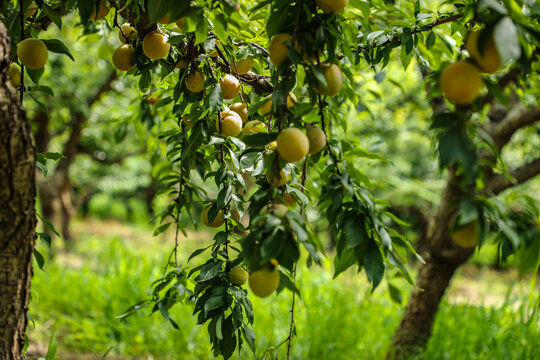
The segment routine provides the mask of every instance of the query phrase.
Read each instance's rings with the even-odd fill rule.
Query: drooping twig
[[[333,161],[337,174],[341,176],[341,172],[338,164],[339,162],[331,147],[329,143],[327,129],[326,131],[326,126],[323,108],[322,97],[320,94],[317,94],[318,99],[319,113],[321,121],[321,128],[325,135],[326,139],[326,146],[331,157]]]

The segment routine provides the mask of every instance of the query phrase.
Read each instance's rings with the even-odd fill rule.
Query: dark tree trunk
[[[432,327],[441,300],[458,265],[446,262],[441,259],[433,259],[421,267],[416,281],[415,288],[410,298],[398,329],[393,340],[392,347],[387,357],[389,359],[400,359],[421,351],[425,346],[428,340],[431,335]]]
[[[456,212],[455,202],[462,194],[458,187],[454,185],[455,180],[454,171],[451,171],[450,178],[435,216],[431,219],[427,233],[426,249],[423,255],[426,262],[420,268],[415,287],[409,300],[400,324],[396,332],[390,349],[387,355],[387,359],[405,359],[409,356],[423,351],[431,334],[434,320],[442,298],[456,269],[468,259],[474,253],[474,248],[462,248],[452,243],[449,232],[452,220]]]
[[[17,360],[22,359],[24,340],[27,323],[26,313],[28,308],[35,232],[35,150],[31,130],[24,113],[16,91],[11,84],[7,84],[7,70],[9,66],[11,50],[7,30],[0,21],[0,355],[0,359]]]

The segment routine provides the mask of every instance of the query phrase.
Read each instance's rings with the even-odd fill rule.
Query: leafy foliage
[[[480,52],[493,35],[503,65],[519,63],[523,80],[530,72],[539,40],[538,8],[528,3],[485,1],[445,2],[437,12],[434,3],[422,8],[419,1],[394,5],[381,1],[352,1],[345,13],[325,13],[314,0],[246,2],[243,6],[233,1],[68,1],[38,1],[38,12],[25,20],[29,1],[3,3],[1,19],[8,24],[13,41],[39,35],[39,29],[53,24],[62,29],[62,17],[73,11],[78,12],[84,36],[120,27],[119,17],[136,27],[137,37],[126,39],[133,52],[126,77],[135,77],[140,92],[152,104],[143,103],[138,131],[148,137],[148,150],[167,160],[157,173],[161,194],[169,199],[167,207],[156,216],[156,236],[174,224],[176,234],[185,230],[178,219],[187,213],[194,224],[202,208],[209,207],[202,220],[211,227],[223,220],[225,229],[216,233],[210,246],[194,251],[190,259],[206,257],[192,268],[177,263],[178,240],[166,264],[163,276],[154,283],[151,297],[127,310],[122,319],[145,305],[153,304],[152,313],[158,312],[174,327],[179,327],[168,311],[178,303],[192,303],[199,324],[207,324],[214,355],[228,358],[245,342],[254,350],[253,311],[245,289],[231,283],[227,274],[234,265],[246,265],[252,272],[277,260],[281,274],[281,286],[296,292],[295,273],[301,250],[307,249],[307,264],[319,263],[324,250],[305,215],[307,203],[316,203],[336,240],[335,277],[352,266],[365,271],[374,291],[391,267],[412,283],[404,264],[409,253],[415,253],[408,239],[390,226],[400,220],[386,210],[388,203],[375,199],[370,178],[354,167],[357,158],[387,161],[383,155],[352,146],[349,140],[335,137],[337,127],[347,133],[346,111],[370,111],[358,88],[359,77],[374,69],[376,82],[384,81],[390,59],[398,57],[405,71],[414,62],[422,69],[431,100],[440,97],[439,73],[448,59],[466,56],[459,46],[476,24],[483,24]],[[435,111],[433,122],[441,169],[448,169],[456,175],[455,185],[468,200],[455,205],[461,222],[477,218],[485,229],[485,213],[490,213],[505,236],[501,250],[502,258],[522,248],[514,230],[538,217],[538,208],[529,204],[527,216],[514,214],[513,228],[501,220],[504,214],[476,195],[483,185],[485,167],[477,153],[488,142],[480,136],[478,116],[487,102],[482,95],[468,105],[455,105],[447,102]],[[249,119],[262,122],[267,133],[229,137],[223,135],[224,117],[229,110],[222,78],[234,70],[237,63],[252,57],[256,60],[250,72],[236,76],[240,101],[248,108]],[[284,161],[273,142],[282,130],[291,126],[302,128],[317,123],[325,135],[325,149],[296,163]],[[143,38],[152,30],[166,34],[171,50],[160,60],[148,59]],[[37,93],[55,94],[51,88],[40,84],[43,69],[26,71],[34,86],[20,87],[46,112],[48,108],[37,99]],[[68,46],[58,39],[44,39],[48,50],[73,58]],[[283,61],[275,62],[271,37],[285,33],[291,35],[281,44]],[[287,195],[295,200],[282,215],[267,210],[282,203]],[[194,74],[205,79],[200,92],[187,85]],[[339,79],[328,78],[324,68],[331,63],[339,67]],[[526,257],[522,271],[532,270],[539,259]],[[524,239],[525,249],[536,246],[534,231]],[[498,100],[506,97],[488,80],[488,88]],[[102,20],[94,21],[102,7],[113,10]],[[337,96],[324,96],[336,82],[340,84]],[[317,182],[322,185],[314,191],[307,191],[306,182]],[[400,295],[390,286],[391,297],[399,301]],[[178,23],[158,25],[166,17]],[[531,15],[525,16],[515,8],[524,7]],[[287,184],[273,183],[283,175]],[[38,161],[56,156],[43,154]],[[211,191],[200,183],[212,184]]]

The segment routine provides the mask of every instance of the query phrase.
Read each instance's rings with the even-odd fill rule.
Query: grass
[[[158,315],[150,317],[147,307],[122,323],[115,318],[128,307],[147,296],[151,282],[159,276],[172,243],[166,238],[151,238],[151,229],[123,226],[112,222],[76,223],[75,232],[80,239],[71,254],[57,254],[54,261],[47,263],[45,271],[35,270],[32,298],[29,311],[36,324],[29,329],[30,342],[29,355],[44,354],[52,328],[56,329],[55,337],[59,344],[59,359],[97,359],[106,354],[106,359],[212,359],[206,328],[196,325],[191,306],[176,306],[171,313],[181,330],[175,330]],[[479,271],[472,267],[460,272],[436,319],[433,336],[424,355],[424,359],[540,359],[540,297],[536,295],[535,304],[527,304],[528,281],[516,282],[516,274]],[[371,295],[365,275],[349,271],[332,281],[330,265],[326,264],[324,268],[300,269],[298,283],[302,291],[302,299],[297,303],[295,314],[298,336],[294,338],[291,359],[382,359],[402,313],[402,307],[392,302],[384,284]],[[284,292],[265,299],[251,297],[255,310],[254,329],[257,335],[257,356],[261,356],[267,349],[282,342],[288,336],[291,294]],[[188,256],[197,244],[210,242],[211,234],[196,232],[182,240],[182,253]],[[284,345],[272,353],[275,358],[284,359],[286,350]],[[245,348],[235,359],[256,358]],[[410,289],[406,284],[398,284],[405,292]]]

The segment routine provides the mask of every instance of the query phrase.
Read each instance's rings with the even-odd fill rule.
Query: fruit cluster
[[[461,60],[450,64],[445,67],[441,73],[440,82],[440,88],[447,99],[458,106],[463,106],[471,104],[478,96],[483,86],[483,81],[481,72],[492,74],[498,71],[501,67],[501,58],[492,34],[487,37],[487,41],[481,44],[479,40],[483,37],[485,29],[477,29],[469,33],[465,41],[466,48],[470,56],[470,60]]]

